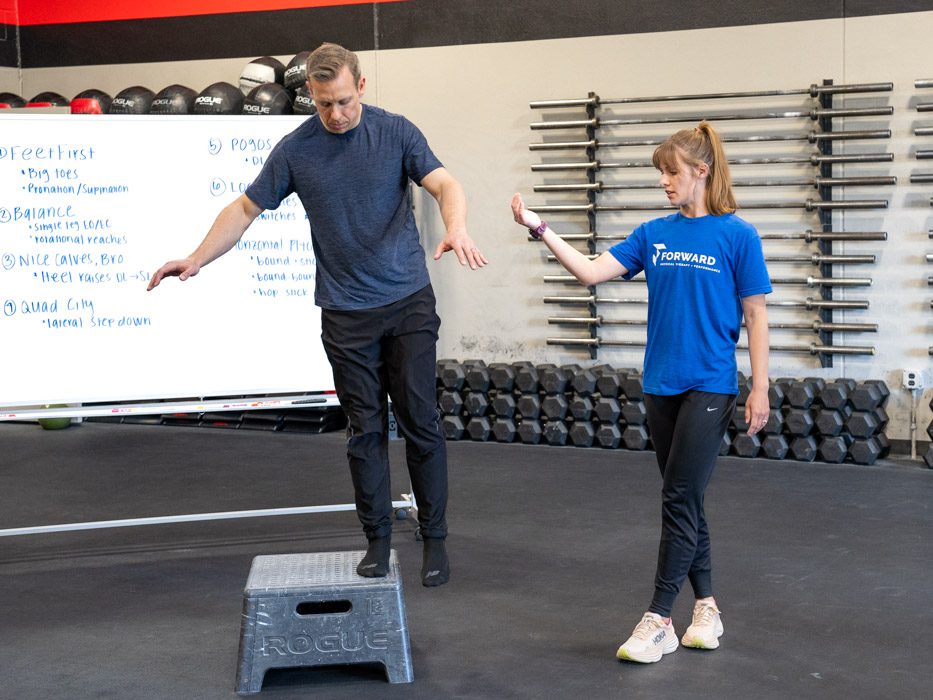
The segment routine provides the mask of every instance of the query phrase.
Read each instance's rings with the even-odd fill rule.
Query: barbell
[[[872,278],[839,278],[833,277],[827,278],[808,276],[801,278],[771,278],[771,283],[777,285],[804,285],[810,287],[830,287],[834,286],[847,287],[872,286]],[[544,275],[542,278],[545,283],[580,283],[575,276],[569,275]],[[620,277],[607,280],[610,284],[615,282],[622,283],[644,283],[645,279],[641,277],[630,280],[625,280]]]
[[[811,343],[807,345],[770,345],[768,350],[778,352],[804,352],[811,355],[824,354],[857,355],[875,355],[875,348],[871,346],[854,346],[826,345]],[[646,341],[642,340],[606,340],[598,338],[572,338],[550,337],[545,340],[548,345],[580,346],[587,347],[645,347]],[[747,349],[747,345],[740,344],[735,347],[742,350]]]
[[[725,143],[755,143],[777,141],[805,141],[811,143],[817,143],[823,141],[835,141],[873,139],[886,139],[891,137],[891,130],[856,130],[825,132],[811,131],[803,135],[787,134],[732,136],[722,135],[721,140]],[[602,148],[635,147],[658,145],[665,142],[666,138],[607,140],[593,139],[582,141],[536,142],[529,144],[529,150],[558,150],[582,148],[591,148],[595,150]]]
[[[870,186],[887,186],[896,184],[896,177],[892,176],[821,177],[817,176],[800,178],[782,178],[759,180],[748,180],[738,179],[731,181],[734,187],[812,187],[818,189],[823,187]],[[606,184],[600,180],[595,182],[550,184],[534,185],[533,192],[564,192],[587,191],[601,192],[608,191],[648,189],[659,189],[658,182],[640,183]]]
[[[643,125],[648,124],[664,124],[685,122],[754,120],[808,118],[812,120],[869,116],[890,116],[893,112],[893,107],[833,108],[824,109],[818,108],[807,110],[795,110],[780,112],[760,112],[712,114],[698,114],[647,117],[602,119],[597,117],[583,120],[555,120],[540,122],[532,122],[529,127],[533,130],[541,130],[575,128]]]
[[[881,92],[893,91],[893,83],[887,83],[874,83],[827,85],[812,84],[807,88],[760,91],[748,91],[637,97],[600,99],[596,94],[585,98],[577,98],[535,101],[530,102],[529,106],[534,109],[549,108],[557,108],[611,104],[627,104],[651,102],[667,102],[687,100],[764,97],[804,95],[815,98],[824,95]]]
[[[794,330],[808,330],[816,333],[823,332],[877,332],[878,328],[877,324],[865,323],[833,323],[816,320],[810,323],[769,323],[768,327],[773,329]],[[548,323],[556,325],[616,326],[642,326],[647,324],[647,319],[623,320],[606,319],[600,315],[593,317],[548,317]]]
[[[797,209],[802,208],[808,211],[830,210],[871,209],[887,208],[888,200],[815,200],[807,198],[803,203],[791,202],[777,202],[743,203],[739,208],[746,209]],[[652,205],[646,204],[624,205],[599,205],[592,203],[586,204],[560,205],[536,205],[527,207],[535,212],[557,213],[614,212],[656,210],[677,210],[678,208],[671,205]]]
[[[774,299],[766,302],[767,306],[791,308],[802,308],[808,310],[831,309],[846,309],[853,310],[869,308],[869,300],[837,300],[808,298],[800,301],[790,300],[779,301]],[[543,296],[543,303],[587,305],[596,304],[648,304],[648,298],[622,298],[600,297],[593,295],[585,296]]]
[[[794,263],[810,263],[814,265],[829,264],[871,264],[875,262],[875,255],[842,255],[832,254],[828,255],[815,253],[810,255],[765,256],[765,262]],[[546,257],[548,262],[557,262],[556,256],[549,253]],[[586,255],[587,258],[592,259],[599,257],[599,253]],[[927,255],[928,262],[933,261],[933,256]]]
[[[853,232],[837,231],[815,232],[808,230],[801,233],[783,233],[761,234],[760,239],[765,240],[802,240],[806,242],[831,241],[887,241],[887,232]],[[614,241],[625,240],[630,234],[626,233],[612,234],[600,234],[596,232],[577,234],[557,234],[561,239],[569,241]],[[539,240],[529,236],[528,241]]]
[[[810,164],[816,166],[823,164],[893,162],[893,153],[878,153],[876,154],[845,154],[829,155],[813,154],[805,156],[794,156],[763,158],[732,158],[727,161],[730,165],[765,165],[788,164]],[[530,169],[534,172],[562,171],[573,170],[602,170],[624,168],[654,168],[653,162],[649,160],[620,162],[604,162],[598,161],[591,161],[560,163],[549,163],[533,164]]]

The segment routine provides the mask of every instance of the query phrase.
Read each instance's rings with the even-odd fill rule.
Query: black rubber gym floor
[[[891,460],[865,466],[722,458],[707,493],[706,508],[713,536],[714,583],[726,631],[718,651],[679,649],[652,666],[618,662],[614,655],[650,600],[659,525],[659,475],[651,452],[452,442],[450,448],[452,582],[429,590],[419,584],[420,550],[411,521],[399,521],[393,542],[401,564],[415,679],[410,685],[389,685],[378,666],[270,671],[259,698],[383,699],[634,698],[922,698],[933,684],[929,638],[933,623],[933,471]],[[69,698],[169,699],[234,698],[242,593],[252,558],[260,554],[357,550],[364,545],[354,513],[349,512],[134,527],[0,538],[0,576],[3,612],[0,628],[0,699]],[[0,424],[0,528],[109,519],[351,502],[342,433],[312,435],[180,427],[87,423],[58,432],[29,424]],[[395,493],[407,490],[401,442],[391,444]],[[693,606],[688,588],[674,607],[675,629],[682,634]]]

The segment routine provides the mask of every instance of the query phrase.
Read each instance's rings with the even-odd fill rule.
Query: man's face
[[[360,99],[364,95],[365,77],[361,77],[358,83],[355,83],[349,68],[344,66],[333,80],[325,82],[308,79],[307,84],[322,124],[327,131],[336,134],[346,133],[356,127],[361,122],[362,106]]]

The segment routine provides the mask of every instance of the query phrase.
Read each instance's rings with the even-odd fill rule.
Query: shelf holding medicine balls
[[[828,80],[808,88],[603,99],[592,92],[586,98],[533,101],[529,106],[546,117],[529,125],[544,138],[528,147],[542,158],[530,170],[552,180],[534,185],[535,192],[560,199],[527,205],[533,210],[571,222],[557,227],[564,241],[584,243],[588,257],[595,257],[606,249],[604,242],[623,241],[645,213],[675,211],[659,197],[648,198],[646,191],[657,190],[650,153],[618,157],[619,149],[649,149],[663,142],[671,131],[705,120],[713,122],[725,143],[730,144],[729,163],[734,168],[769,168],[762,178],[732,173],[741,211],[768,217],[817,215],[821,230],[781,232],[758,225],[769,265],[809,268],[804,274],[772,272],[773,285],[815,289],[803,301],[783,300],[767,302],[778,309],[816,312],[816,319],[778,319],[770,326],[782,332],[816,333],[819,341],[800,343],[773,342],[771,350],[816,356],[822,367],[832,366],[833,355],[874,354],[874,347],[832,341],[834,333],[877,332],[877,324],[836,319],[833,313],[868,309],[868,300],[834,299],[834,289],[843,297],[847,288],[871,285],[870,276],[833,273],[841,265],[873,265],[876,256],[833,249],[836,242],[886,241],[887,232],[846,230],[839,224],[844,214],[886,209],[889,198],[867,195],[842,197],[851,190],[895,186],[896,178],[885,173],[835,173],[835,166],[851,168],[893,162],[893,153],[872,151],[854,152],[850,145],[892,137],[888,128],[850,128],[850,118],[889,118],[894,109],[884,104],[834,104],[834,97],[868,99],[893,90],[891,82],[838,85]],[[619,310],[628,304],[646,304],[646,297],[615,298],[590,287],[586,295],[543,296],[545,304],[587,305],[588,314],[552,315],[547,323],[585,330],[587,337],[548,337],[547,344],[586,349],[594,360],[600,348],[644,347],[644,320],[612,317],[625,311],[601,312],[600,304]],[[599,336],[601,332],[632,328],[640,337],[632,339]],[[803,107],[770,106],[767,102],[797,96],[805,99]],[[577,283],[566,275],[543,275],[544,283]],[[772,168],[814,168],[816,172],[786,175]],[[624,111],[635,105],[652,105],[656,112],[646,114]],[[639,215],[630,225],[617,222],[630,212]],[[584,130],[584,138],[566,137],[567,130]],[[846,129],[834,129],[834,119],[846,118]],[[815,189],[819,196],[793,194],[803,189]],[[639,169],[652,169],[651,177],[638,179]],[[565,113],[585,109],[585,119]],[[586,231],[579,230],[579,217],[586,217]],[[745,133],[734,133],[733,123],[745,127]],[[742,147],[760,149],[748,154],[737,151]],[[801,244],[814,245],[815,249],[799,251]],[[842,144],[844,152],[834,152],[834,144]],[[692,102],[689,111],[677,103]],[[811,144],[815,151],[797,152]]]
[[[578,364],[535,364],[526,361],[485,363],[481,360],[438,360],[435,385],[446,439],[643,451],[652,449],[641,373],[635,368],[617,368],[607,364],[584,367]],[[769,384],[770,417],[762,433],[747,436],[748,425],[744,421],[744,405],[751,390],[751,380],[739,373],[737,407],[721,446],[720,454],[749,458],[790,459],[808,462],[871,464],[887,455],[891,445],[884,431],[889,421],[884,407],[890,393],[884,381],[871,380],[862,382],[844,378],[828,382],[821,378],[779,378]]]

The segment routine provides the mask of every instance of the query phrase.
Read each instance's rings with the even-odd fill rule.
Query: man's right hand
[[[151,278],[147,287],[147,291],[154,289],[165,277],[176,276],[182,281],[186,280],[190,277],[197,275],[200,270],[200,265],[191,258],[187,258],[168,262],[156,271]]]

